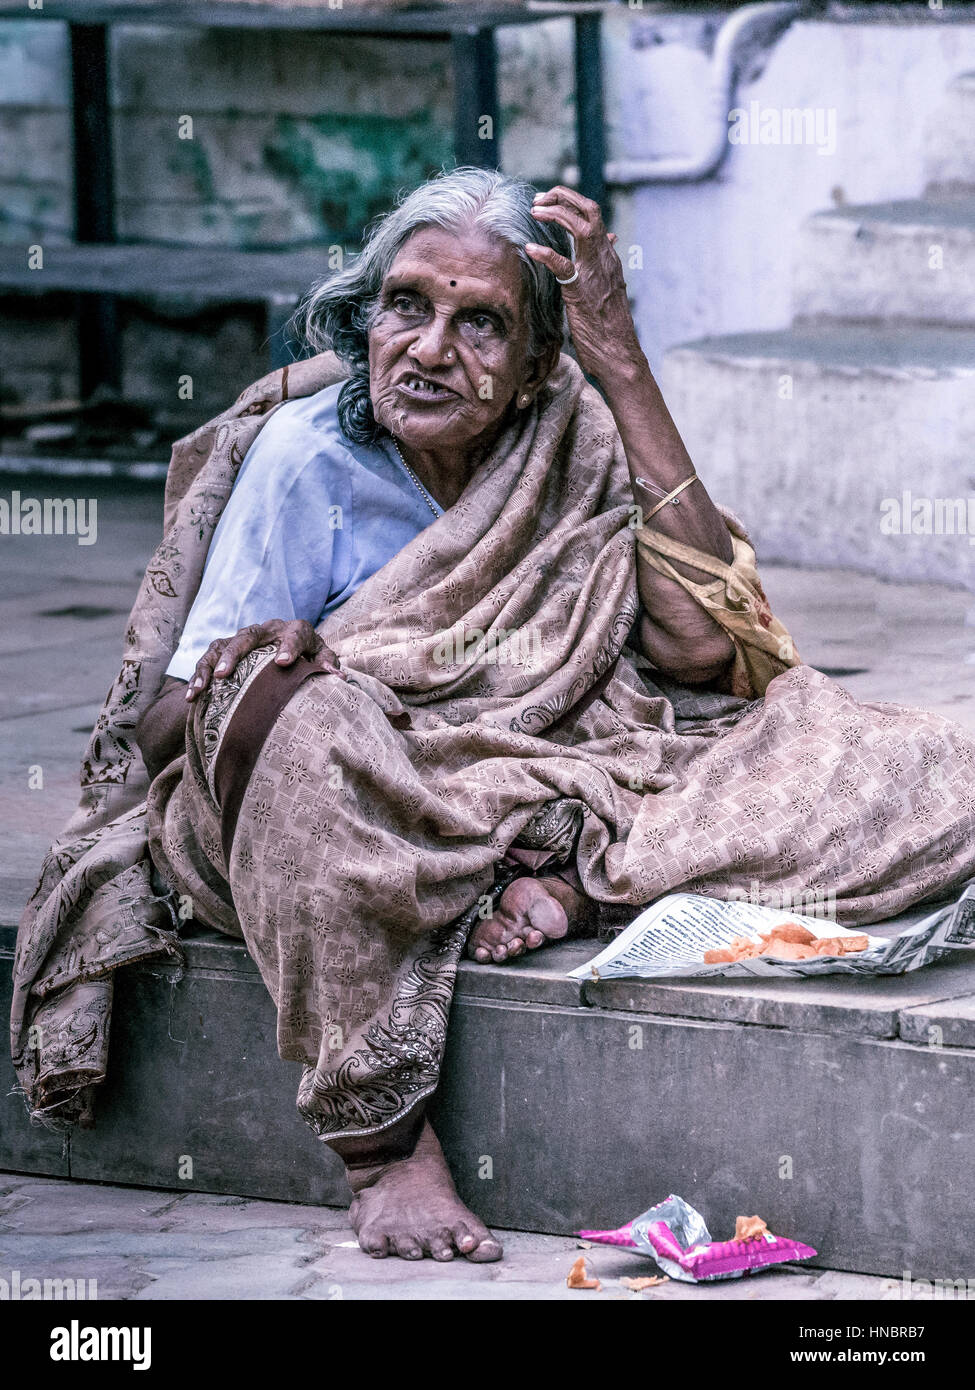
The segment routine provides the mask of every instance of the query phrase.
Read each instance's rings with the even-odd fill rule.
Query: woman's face
[[[540,379],[535,362],[528,357],[525,294],[519,259],[513,246],[475,228],[460,234],[432,227],[419,230],[403,244],[383,283],[376,317],[369,334],[370,393],[376,420],[404,443],[418,450],[460,452],[490,441],[518,390],[534,393]]]

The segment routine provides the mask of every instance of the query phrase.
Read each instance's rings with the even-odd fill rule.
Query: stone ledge
[[[904,1041],[921,1042],[933,1047],[937,1046],[975,1048],[975,993],[917,1006],[902,1011],[899,1021],[899,1035]]]
[[[620,979],[584,984],[584,1002],[590,1006],[641,1013],[801,1030],[807,1032],[890,1038],[899,1037],[902,1012],[919,1004],[932,1008],[940,1001],[966,997],[975,1000],[975,961],[959,950],[951,959],[905,975],[867,978],[842,976],[804,980],[655,981]]]
[[[441,1086],[433,1114],[462,1194],[487,1221],[501,1227],[566,1234],[583,1226],[614,1226],[672,1189],[707,1212],[714,1228],[730,1227],[739,1211],[760,1210],[773,1228],[801,1236],[819,1249],[819,1264],[869,1273],[962,1277],[970,1261],[966,1236],[975,1136],[975,1049],[963,1045],[971,1034],[943,1026],[948,1046],[877,1036],[894,1016],[894,1000],[919,1040],[929,1043],[928,1021],[961,1016],[971,987],[971,968],[946,963],[908,981],[836,982],[835,1005],[791,1000],[807,987],[801,982],[712,985],[624,982],[640,1007],[626,1008],[620,981],[614,984],[616,1007],[562,973],[587,955],[594,942],[574,942],[508,967],[461,965]],[[68,1142],[27,1123],[8,1061],[0,1058],[0,1168],[103,1182],[341,1205],[348,1200],[341,1164],[300,1119],[294,1106],[300,1067],[277,1057],[273,1004],[242,944],[210,932],[187,938],[187,973],[175,983],[169,966],[147,963],[121,972],[117,981],[110,1069],[93,1129],[72,1134]],[[713,1011],[722,996],[747,1000],[744,1017],[689,1017],[678,1010]],[[1,937],[0,994],[9,997],[10,928]],[[879,982],[882,1004],[863,1013],[862,1001]],[[180,1162],[193,1158],[192,1177],[180,1177]],[[941,1174],[959,1175],[946,1194]],[[781,1025],[762,1023],[780,1008]]]
[[[596,1009],[609,1012],[830,1034],[928,1043],[930,1027],[941,1027],[940,1046],[975,1047],[975,953],[957,950],[940,962],[908,974],[868,978],[841,976],[804,980],[688,980],[610,979],[597,981],[570,979],[568,973],[596,954],[598,942],[586,939],[553,946],[500,967],[463,960],[458,968],[457,997],[487,1001]],[[188,970],[201,979],[261,983],[258,968],[242,941],[201,926],[181,937]],[[17,929],[0,926],[0,960],[12,958]],[[169,980],[175,972],[166,962],[149,962],[133,968]],[[880,930],[892,933],[897,924],[890,923]]]

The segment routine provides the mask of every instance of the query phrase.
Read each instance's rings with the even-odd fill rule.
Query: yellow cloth
[[[715,557],[644,526],[635,528],[639,555],[662,575],[678,583],[728,634],[735,646],[735,659],[731,674],[731,693],[749,698],[762,697],[771,679],[801,662],[792,638],[783,624],[773,615],[758,576],[755,553],[736,517],[722,509],[732,537],[734,557],[730,565]],[[673,568],[672,559],[717,576],[712,582],[697,583]]]

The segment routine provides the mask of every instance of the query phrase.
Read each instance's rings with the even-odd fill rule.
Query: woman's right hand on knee
[[[232,637],[213,640],[197,664],[186,693],[186,701],[192,701],[205,692],[213,679],[226,679],[244,656],[260,647],[277,644],[275,664],[289,666],[302,655],[309,657],[320,670],[334,673],[344,680],[348,677],[339,669],[338,658],[322,640],[312,625],[304,620],[271,619],[242,629]]]

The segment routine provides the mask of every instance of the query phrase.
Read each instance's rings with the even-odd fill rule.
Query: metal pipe
[[[627,158],[609,161],[605,168],[605,183],[617,186],[627,186],[658,182],[691,182],[703,180],[715,173],[729,152],[727,114],[733,107],[739,75],[757,51],[770,47],[791,23],[811,7],[800,0],[784,0],[780,3],[751,4],[736,11],[722,25],[716,38],[707,97],[711,132],[705,148],[696,156],[668,156],[656,158]],[[564,173],[565,182],[577,183],[579,170],[571,166]]]

